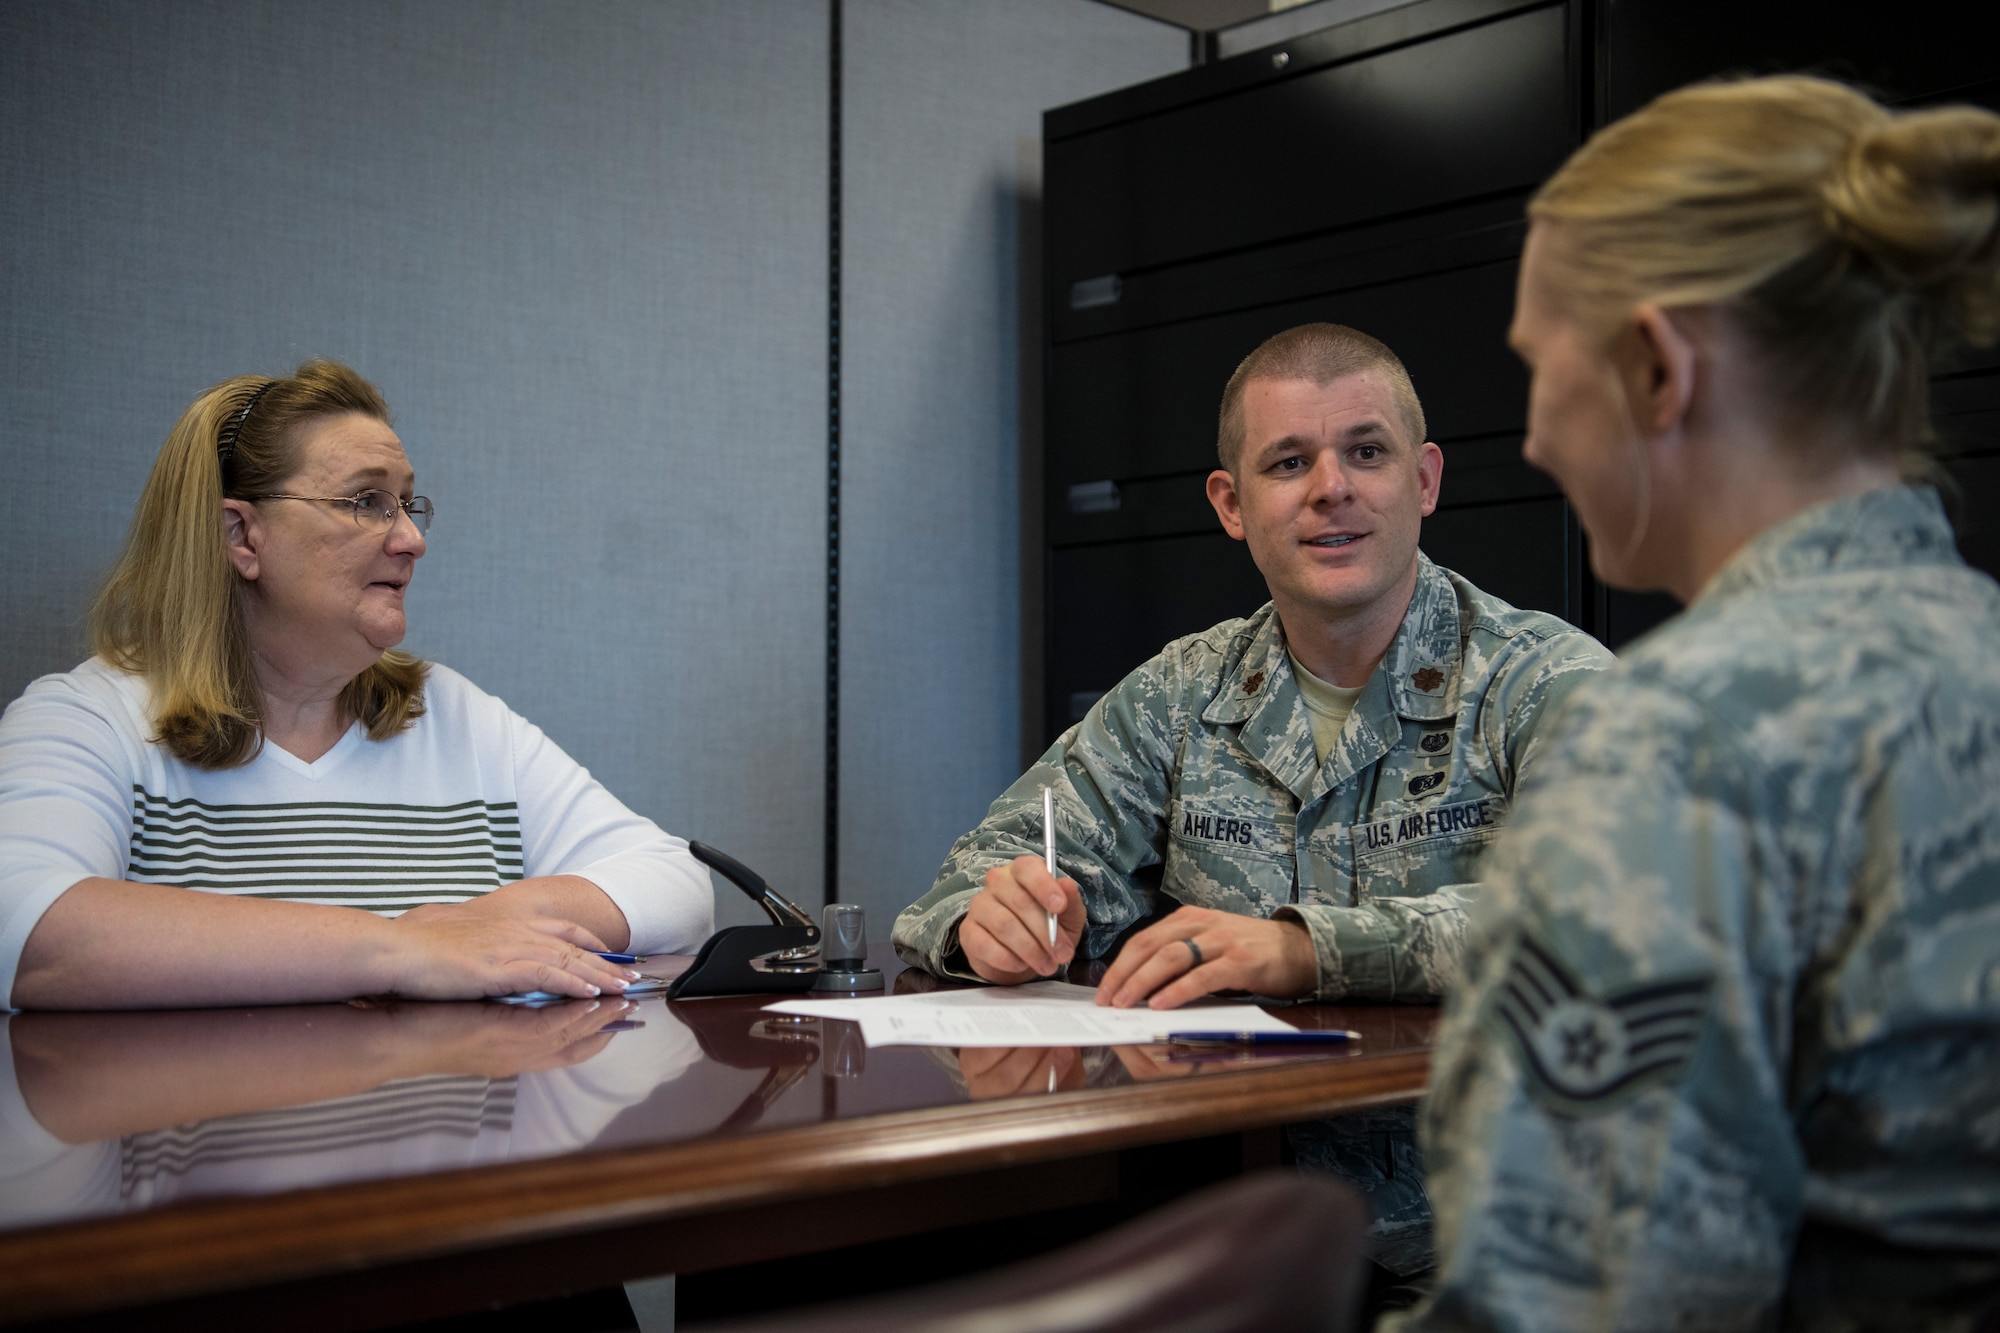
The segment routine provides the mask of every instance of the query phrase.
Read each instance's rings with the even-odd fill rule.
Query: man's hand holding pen
[[[1257,918],[1186,906],[1128,940],[1098,987],[1098,1003],[1123,1008],[1145,1003],[1156,1009],[1173,1008],[1204,995],[1233,990],[1284,999],[1311,994],[1317,982],[1317,959],[1309,933],[1297,922]],[[959,929],[960,944],[973,971],[991,983],[1016,984],[1056,974],[1073,959],[1088,919],[1075,880],[1051,876],[1042,859],[1022,856],[987,872],[983,889],[973,897]],[[1057,944],[1051,949],[1046,934],[1048,915],[1054,912],[1059,926]]]
[[[1015,984],[1055,975],[1072,960],[1088,920],[1076,881],[1052,876],[1041,859],[1025,855],[987,872],[983,889],[974,896],[959,929],[959,942],[972,969],[986,980],[1001,984]],[[1048,941],[1047,925],[1050,912],[1056,915],[1059,935],[1053,948]]]

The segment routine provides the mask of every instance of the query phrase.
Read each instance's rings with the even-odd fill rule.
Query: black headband
[[[263,396],[281,381],[275,380],[269,381],[256,391],[219,432],[217,450],[219,467],[226,467],[233,454],[239,434],[248,417]]]

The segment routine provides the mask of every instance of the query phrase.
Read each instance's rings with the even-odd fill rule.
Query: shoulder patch
[[[1530,1093],[1547,1108],[1568,1115],[1586,1116],[1604,1113],[1645,1087],[1677,1078],[1690,1061],[1707,1008],[1712,979],[1701,977],[1636,986],[1601,998],[1588,993],[1566,967],[1531,938],[1522,935],[1498,994],[1494,1013],[1517,1047]]]

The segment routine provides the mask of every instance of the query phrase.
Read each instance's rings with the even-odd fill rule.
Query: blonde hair
[[[1810,419],[1849,425],[1863,443],[1911,455],[1931,440],[1927,394],[1930,359],[1959,337],[1983,345],[2000,331],[2000,116],[1968,106],[1893,113],[1842,84],[1797,76],[1702,84],[1671,92],[1593,136],[1540,190],[1528,206],[1533,220],[1555,224],[1546,251],[1552,293],[1582,319],[1618,321],[1637,303],[1723,306],[1749,338],[1780,406]]]
[[[144,489],[125,545],[89,612],[93,651],[120,668],[147,679],[156,741],[189,765],[218,770],[247,763],[262,747],[261,700],[240,606],[244,583],[228,559],[221,501],[280,489],[298,471],[300,426],[314,418],[358,412],[388,423],[388,410],[378,391],[355,372],[329,360],[309,360],[290,377],[238,376],[211,388],[192,403],[166,438]],[[425,662],[392,649],[348,684],[339,701],[345,714],[363,722],[371,739],[388,739],[422,716]]]
[[[1243,443],[1242,399],[1250,380],[1308,380],[1322,386],[1347,376],[1374,369],[1383,371],[1402,424],[1412,433],[1412,443],[1422,443],[1426,434],[1425,418],[1408,372],[1396,354],[1382,341],[1351,327],[1330,323],[1310,323],[1285,330],[1264,341],[1241,362],[1225,385],[1218,421],[1218,456],[1223,468],[1235,473]]]

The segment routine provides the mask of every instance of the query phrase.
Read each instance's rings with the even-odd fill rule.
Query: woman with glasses
[[[683,842],[625,808],[535,727],[452,671],[395,650],[405,633],[405,596],[433,517],[375,388],[343,365],[310,360],[289,378],[236,377],[204,393],[187,409],[159,453],[124,549],[91,611],[94,657],[73,671],[37,680],[0,720],[0,997],[16,1008],[102,1008],[333,1000],[372,994],[465,999],[537,989],[573,996],[615,996],[636,973],[598,953],[691,950],[712,928],[712,887]]]
[[[2000,586],[1961,561],[1927,463],[1929,374],[1936,352],[2000,334],[2000,117],[1969,106],[1894,112],[1828,80],[1776,78],[1695,86],[1669,94],[1597,134],[1534,198],[1511,340],[1532,369],[1527,458],[1557,476],[1590,534],[1593,566],[1614,587],[1668,590],[1687,607],[1576,694],[1486,864],[1485,901],[1469,932],[1465,982],[1449,1001],[1423,1137],[1441,1255],[1431,1302],[1396,1329],[1931,1329],[1983,1327],[2000,1305]]]

